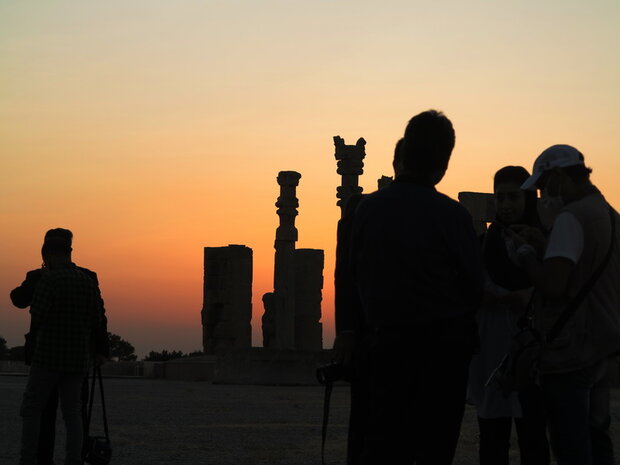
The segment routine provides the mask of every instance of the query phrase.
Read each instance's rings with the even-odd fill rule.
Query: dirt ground
[[[105,379],[106,399],[114,452],[112,465],[169,465],[173,464],[196,465],[290,465],[320,464],[320,440],[323,398],[322,387],[246,386],[214,385],[209,383],[137,379]],[[0,465],[17,465],[21,422],[19,415],[19,405],[27,378],[20,376],[0,376]],[[348,411],[348,387],[342,386],[334,389],[326,454],[328,465],[345,464],[345,442]],[[477,463],[477,425],[473,408],[467,407],[455,461],[456,465],[472,465]],[[620,453],[620,390],[613,391],[612,418],[616,450]],[[62,463],[64,439],[63,427],[59,419],[56,458],[56,464]],[[511,451],[511,465],[519,463],[518,451],[514,447]]]

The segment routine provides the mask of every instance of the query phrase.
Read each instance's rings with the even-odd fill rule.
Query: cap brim
[[[540,172],[535,173],[528,178],[521,186],[522,191],[523,190],[536,190],[536,183],[542,175],[542,171],[538,171]]]

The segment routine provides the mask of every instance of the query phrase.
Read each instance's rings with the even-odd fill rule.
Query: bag
[[[543,339],[538,331],[533,328],[531,322],[533,312],[532,307],[533,295],[525,312],[520,321],[520,330],[513,336],[509,350],[498,366],[491,374],[485,385],[497,384],[506,397],[512,392],[522,390],[537,383],[540,359],[543,343]],[[544,342],[549,345],[556,339],[568,321],[572,317],[594,285],[604,270],[613,252],[615,241],[616,222],[613,209],[609,206],[609,212],[611,223],[610,245],[606,255],[600,265],[579,292],[567,306],[548,333]]]
[[[85,438],[84,449],[84,461],[92,465],[108,465],[110,462],[112,453],[112,449],[108,438],[99,436],[95,437],[89,436]]]
[[[106,411],[101,371],[100,367],[96,366],[93,369],[93,376],[91,386],[87,422],[84,437],[83,461],[92,465],[107,465],[111,462],[112,450],[109,435]],[[105,436],[90,436],[89,433],[92,415],[95,386],[95,381],[98,381],[101,396],[102,408]]]
[[[542,348],[542,339],[538,331],[537,331],[529,325],[523,327],[512,337],[511,344],[508,352],[504,357],[497,368],[493,371],[485,385],[497,384],[506,398],[512,391],[520,391],[536,384],[538,380],[538,372],[540,356]]]

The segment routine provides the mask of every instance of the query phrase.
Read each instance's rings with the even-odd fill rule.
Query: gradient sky
[[[521,164],[530,169],[534,158],[549,145],[566,142],[579,148],[594,171],[593,180],[617,209],[620,205],[620,139],[620,4],[617,0],[571,1],[337,1],[265,0],[18,1],[0,0],[0,334],[13,346],[21,344],[29,322],[27,312],[13,308],[7,294],[39,263],[43,232],[52,227],[67,227],[74,231],[74,261],[98,272],[112,331],[133,343],[141,356],[151,350],[195,350],[201,347],[202,247],[242,243],[254,249],[254,343],[260,345],[261,296],[272,289],[278,170],[300,171],[299,247],[325,249],[324,344],[329,347],[333,338],[333,266],[338,210],[334,191],[339,184],[331,136],[339,135],[352,144],[360,137],[367,139],[365,173],[360,182],[368,192],[375,189],[377,177],[391,174],[391,152],[409,117],[428,108],[442,109],[453,121],[458,139],[447,176],[438,187],[453,198],[462,190],[489,191],[494,171],[507,164]]]

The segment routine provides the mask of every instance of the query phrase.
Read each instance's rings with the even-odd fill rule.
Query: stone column
[[[321,308],[323,281],[324,251],[316,249],[296,249],[295,254],[295,272],[296,276],[295,303],[295,335],[296,349],[304,351],[322,351],[322,337]]]
[[[458,197],[459,202],[466,208],[472,217],[474,228],[477,234],[481,234],[485,232],[487,227],[487,223],[491,222],[495,217],[495,206],[493,194],[470,192],[459,192]]]
[[[295,224],[299,203],[296,197],[296,190],[301,174],[293,171],[280,171],[276,180],[280,186],[280,195],[277,200],[276,205],[280,223],[276,231],[275,250],[273,310],[275,314],[273,319],[275,332],[272,342],[272,347],[279,349],[295,349],[295,264],[294,259],[295,243],[298,237],[298,233]]]
[[[380,190],[391,185],[393,181],[393,177],[382,175],[377,181],[378,186],[378,190]]]
[[[363,160],[365,157],[365,147],[366,141],[362,138],[358,139],[356,145],[345,145],[345,141],[339,136],[333,136],[335,148],[335,157],[337,161],[337,173],[342,176],[341,186],[337,186],[337,196],[338,200],[337,204],[341,209],[341,217],[347,200],[354,194],[361,194],[363,189],[358,185],[359,181],[359,177],[363,172]]]
[[[251,347],[252,289],[252,249],[242,245],[230,245],[226,247],[204,247],[204,279],[203,308],[201,313],[203,329],[203,349],[206,354],[213,354]]]

